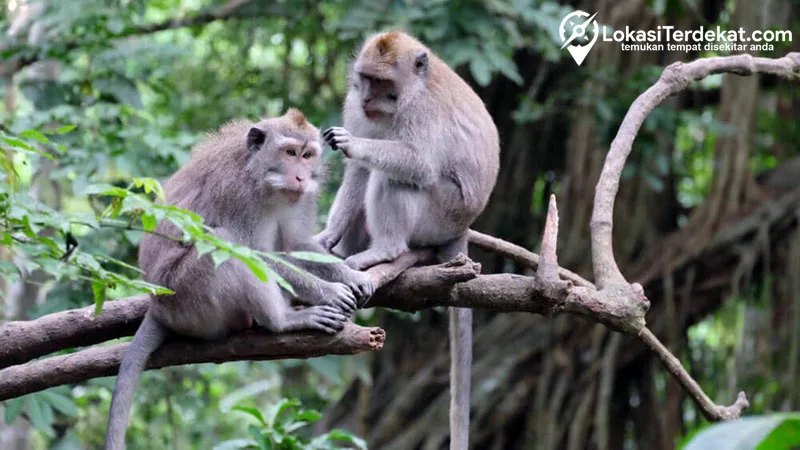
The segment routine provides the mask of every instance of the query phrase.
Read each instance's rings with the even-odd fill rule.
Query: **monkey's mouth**
[[[302,190],[290,190],[288,189],[283,191],[284,194],[287,199],[292,202],[296,202],[300,200],[304,193]]]
[[[383,117],[385,115],[384,112],[378,109],[367,108],[363,108],[363,111],[366,117],[370,119],[375,119]]]

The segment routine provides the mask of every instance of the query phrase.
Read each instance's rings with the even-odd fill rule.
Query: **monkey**
[[[149,356],[172,334],[210,340],[250,327],[254,323],[276,333],[306,330],[332,334],[342,329],[359,300],[369,297],[375,289],[368,274],[351,269],[342,262],[332,264],[308,262],[287,256],[290,261],[308,272],[302,274],[281,264],[267,263],[293,287],[298,300],[312,306],[298,310],[291,308],[289,295],[281,291],[275,280],[261,281],[239,260],[231,258],[216,267],[209,254],[200,256],[196,248],[181,241],[178,227],[163,220],[153,233],[143,236],[139,252],[139,261],[145,280],[171,289],[175,293],[164,296],[151,296],[148,310],[122,361],[112,399],[105,445],[107,450],[123,450],[133,393]],[[263,119],[256,123],[244,120],[230,122],[195,146],[189,161],[165,182],[166,203],[190,210],[200,215],[218,237],[265,252],[309,251],[323,253],[327,251],[312,239],[316,216],[317,192],[322,173],[320,133],[298,110],[290,108],[283,116]]]
[[[371,36],[365,41],[349,71],[349,85],[343,109],[343,127],[330,127],[323,132],[323,141],[347,157],[343,182],[334,200],[325,229],[314,237],[326,248],[346,258],[346,263],[357,270],[394,259],[414,247],[435,247],[440,261],[449,260],[460,252],[467,254],[467,230],[484,208],[494,187],[499,169],[499,137],[497,128],[479,96],[449,66],[415,38],[397,30]],[[451,309],[450,314],[451,376],[450,449],[467,449],[469,435],[469,402],[471,359],[471,309]]]

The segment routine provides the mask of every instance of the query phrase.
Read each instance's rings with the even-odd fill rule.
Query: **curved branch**
[[[731,56],[706,58],[687,63],[673,63],[665,69],[657,83],[649,88],[635,100],[629,109],[610,147],[596,189],[592,218],[590,223],[594,274],[599,290],[611,285],[623,285],[627,284],[614,259],[612,244],[613,210],[622,170],[631,151],[632,144],[644,120],[665,98],[686,88],[691,81],[702,79],[709,75],[719,73],[732,73],[740,75],[750,75],[754,73],[767,73],[791,80],[800,78],[800,53],[788,53],[785,57],[777,59],[754,57],[746,54]]]

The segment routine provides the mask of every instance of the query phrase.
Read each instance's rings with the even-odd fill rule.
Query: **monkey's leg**
[[[357,270],[362,270],[384,262],[392,261],[408,250],[408,241],[416,226],[420,213],[420,195],[426,195],[424,191],[387,180],[381,182],[371,183],[367,195],[367,221],[372,239],[369,249],[350,257],[345,261],[347,265]]]
[[[337,256],[345,258],[365,250],[369,247],[370,241],[370,237],[367,231],[366,220],[366,214],[363,208],[362,208],[341,237],[337,245],[330,249],[331,253]]]
[[[449,326],[451,359],[450,382],[451,401],[450,406],[450,429],[451,433],[450,450],[466,450],[469,444],[470,404],[472,349],[472,310],[468,308],[450,308],[449,313],[450,322]],[[440,262],[447,262],[459,253],[467,255],[468,251],[467,235],[463,235],[441,248],[438,255]]]
[[[354,163],[348,163],[345,168],[342,184],[335,197],[325,229],[313,238],[325,248],[330,251],[340,242],[347,231],[352,228],[359,218],[363,216],[364,201],[369,177],[369,170]]]

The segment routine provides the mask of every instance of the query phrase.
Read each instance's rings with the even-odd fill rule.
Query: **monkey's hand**
[[[374,293],[375,288],[371,276],[365,272],[354,270],[348,268],[348,278],[344,281],[351,289],[357,298],[358,307],[364,306]]]
[[[349,131],[342,127],[330,127],[323,132],[322,136],[324,141],[334,150],[338,150],[342,151],[343,155],[348,158],[352,157],[353,143],[353,137]]]
[[[322,284],[321,293],[320,304],[333,306],[339,309],[346,314],[350,314],[355,310],[357,305],[356,296],[351,288],[347,284],[335,282],[333,283],[326,283]]]

